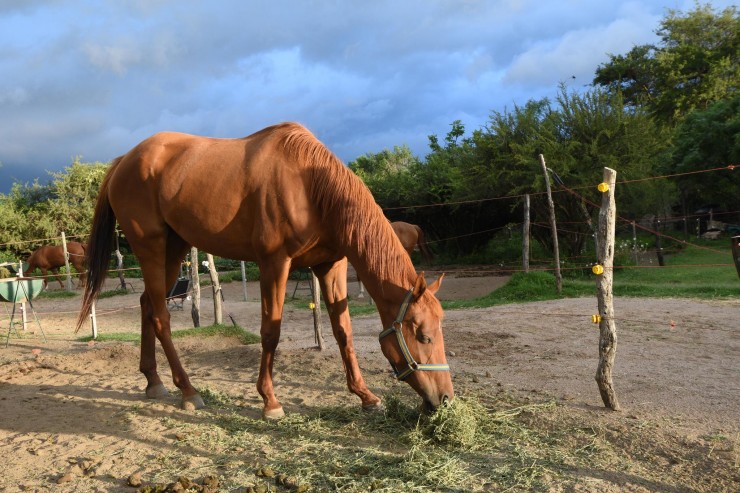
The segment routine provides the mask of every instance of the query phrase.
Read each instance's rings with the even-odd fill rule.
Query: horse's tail
[[[113,161],[109,170],[101,185],[96,205],[91,231],[85,251],[85,264],[87,272],[87,278],[85,283],[82,304],[75,331],[78,331],[90,312],[91,308],[101,289],[106,277],[109,266],[110,256],[114,248],[116,218],[108,197],[108,190],[111,178],[116,166],[121,161],[120,157]]]
[[[425,236],[423,230],[417,224],[416,229],[418,234],[418,238],[417,243],[419,247],[421,253],[424,259],[427,263],[431,263],[433,259],[433,255],[425,240]]]

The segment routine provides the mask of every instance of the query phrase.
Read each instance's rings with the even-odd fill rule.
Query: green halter
[[[382,331],[379,335],[379,340],[390,334],[395,333],[398,342],[402,353],[408,367],[402,371],[398,371],[392,363],[391,365],[397,379],[402,381],[414,372],[418,370],[429,371],[449,371],[449,364],[421,364],[416,362],[410,352],[404,338],[402,330],[402,323],[407,311],[413,297],[413,291],[409,290],[402,303],[397,316],[391,326]]]

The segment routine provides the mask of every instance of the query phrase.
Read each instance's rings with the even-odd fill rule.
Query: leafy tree
[[[672,156],[673,173],[688,173],[727,166],[740,164],[740,94],[735,94],[734,97],[715,103],[705,110],[692,112],[676,130],[675,145]],[[721,204],[728,211],[740,211],[740,195],[738,191],[738,170],[728,170],[709,173],[699,173],[680,176],[678,182],[686,209],[690,212],[708,203]]]
[[[61,172],[51,172],[52,179],[45,185],[39,184],[38,179],[31,184],[14,183],[8,196],[0,193],[0,249],[6,249],[17,255],[25,255],[39,246],[49,243],[63,231],[69,236],[77,236],[86,235],[89,231],[99,188],[108,166],[101,163],[82,163],[76,158],[71,165]]]
[[[661,121],[671,124],[678,122],[695,109],[705,109],[714,102],[729,97],[737,90],[740,80],[740,17],[735,6],[728,7],[721,12],[715,12],[709,4],[701,6],[697,4],[695,9],[684,15],[679,11],[671,9],[656,32],[660,37],[659,45],[639,45],[625,55],[610,55],[610,61],[596,69],[594,84],[622,94],[626,104],[635,107],[645,106]]]
[[[626,107],[620,96],[597,89],[581,94],[567,91],[563,85],[553,104],[546,100],[528,102],[524,107],[515,107],[513,112],[493,113],[485,132],[476,135],[476,143],[485,158],[478,161],[477,182],[487,184],[485,193],[493,193],[497,184],[508,186],[511,194],[532,193],[533,222],[547,224],[548,213],[545,195],[535,193],[544,191],[544,180],[538,158],[540,153],[545,156],[548,168],[553,171],[551,179],[555,196],[558,220],[569,224],[564,230],[562,244],[569,256],[579,256],[593,232],[588,222],[592,217],[598,196],[592,191],[601,178],[603,167],[611,167],[619,171],[620,181],[651,176],[662,162],[667,143],[664,132],[643,111]],[[620,215],[627,216],[664,209],[669,190],[649,182],[620,187]],[[536,227],[532,234],[550,249],[551,237],[549,229]],[[476,178],[470,175],[470,184]]]
[[[419,162],[418,158],[414,156],[407,145],[395,146],[392,151],[386,149],[378,153],[368,153],[349,163],[348,167],[364,181],[372,191],[377,202],[384,207],[397,207],[403,202],[410,178],[409,170]]]

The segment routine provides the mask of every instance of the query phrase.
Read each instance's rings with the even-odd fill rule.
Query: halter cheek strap
[[[407,365],[406,369],[399,371],[391,364],[397,379],[401,381],[405,380],[410,375],[417,370],[428,371],[449,371],[449,364],[421,364],[416,362],[410,352],[404,338],[402,330],[402,323],[407,311],[413,297],[413,291],[409,290],[402,303],[397,316],[391,326],[382,331],[379,335],[379,341],[386,336],[395,333],[399,345]]]

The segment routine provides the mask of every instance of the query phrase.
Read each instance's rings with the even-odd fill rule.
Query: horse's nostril
[[[441,404],[448,404],[450,401],[449,396],[445,394],[446,395],[443,395],[441,400]]]

